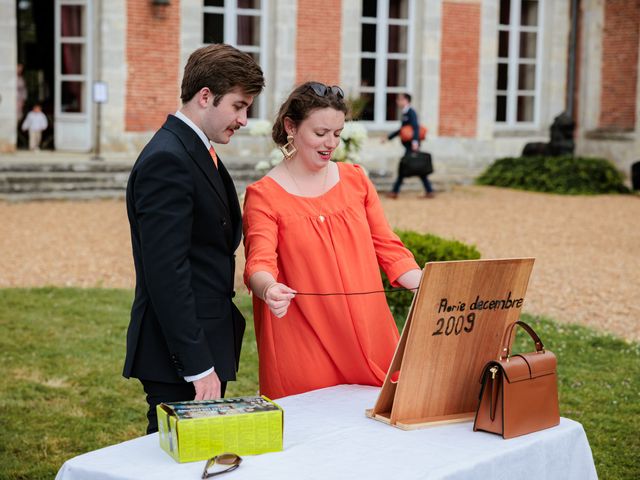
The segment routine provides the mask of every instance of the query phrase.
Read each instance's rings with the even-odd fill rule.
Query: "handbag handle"
[[[511,336],[514,329],[517,325],[521,326],[530,336],[533,340],[536,348],[536,352],[540,353],[544,353],[544,346],[541,340],[534,330],[527,324],[521,321],[515,321],[506,329],[505,334],[503,340],[503,348],[500,356],[500,360],[508,359],[511,353]]]

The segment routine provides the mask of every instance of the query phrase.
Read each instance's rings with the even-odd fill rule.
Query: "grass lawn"
[[[52,479],[65,460],[79,454],[142,435],[146,426],[144,397],[139,382],[121,378],[125,338],[132,292],[127,290],[46,288],[42,289],[0,289],[0,359],[5,367],[0,386],[0,479]],[[561,415],[582,422],[590,441],[600,479],[639,479],[640,472],[640,344],[632,344],[577,326],[559,325],[550,320],[524,316],[524,320],[532,324],[546,344],[559,357],[559,371]],[[257,356],[252,325],[249,320],[243,349],[239,381],[229,385],[228,396],[254,394],[257,389]],[[251,301],[242,293],[237,300],[247,319],[251,319]],[[520,332],[519,349],[529,351],[533,346],[524,342],[526,334]]]

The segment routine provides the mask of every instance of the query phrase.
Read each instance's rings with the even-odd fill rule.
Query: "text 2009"
[[[437,329],[432,334],[432,336],[443,335],[443,334],[448,336],[452,334],[459,335],[463,332],[470,333],[473,329],[476,315],[473,313],[466,314],[468,315],[451,316],[446,319],[444,317],[437,319]]]

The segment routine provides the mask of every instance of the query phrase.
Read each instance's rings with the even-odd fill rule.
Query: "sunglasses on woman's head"
[[[340,99],[344,98],[344,92],[339,86],[335,85],[330,87],[321,83],[317,82],[311,82],[308,87],[312,89],[316,95],[322,97],[327,96],[329,92],[333,94]]]

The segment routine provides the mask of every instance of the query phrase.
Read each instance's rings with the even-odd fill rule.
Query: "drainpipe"
[[[97,81],[102,82],[102,52],[103,44],[102,40],[103,18],[103,0],[97,0],[97,25],[95,37],[94,56],[96,63],[94,67],[94,74],[96,75]],[[101,156],[101,134],[102,112],[102,102],[95,99],[95,89],[96,80],[92,79],[92,85],[88,87],[92,89],[92,100],[95,107],[94,116],[95,125],[93,155],[90,159],[99,161],[104,160]]]
[[[569,57],[567,91],[568,89],[566,111],[571,118],[573,118],[574,110],[575,85],[576,67],[576,44],[578,25],[578,0],[572,0],[571,11],[571,27],[569,47]]]

